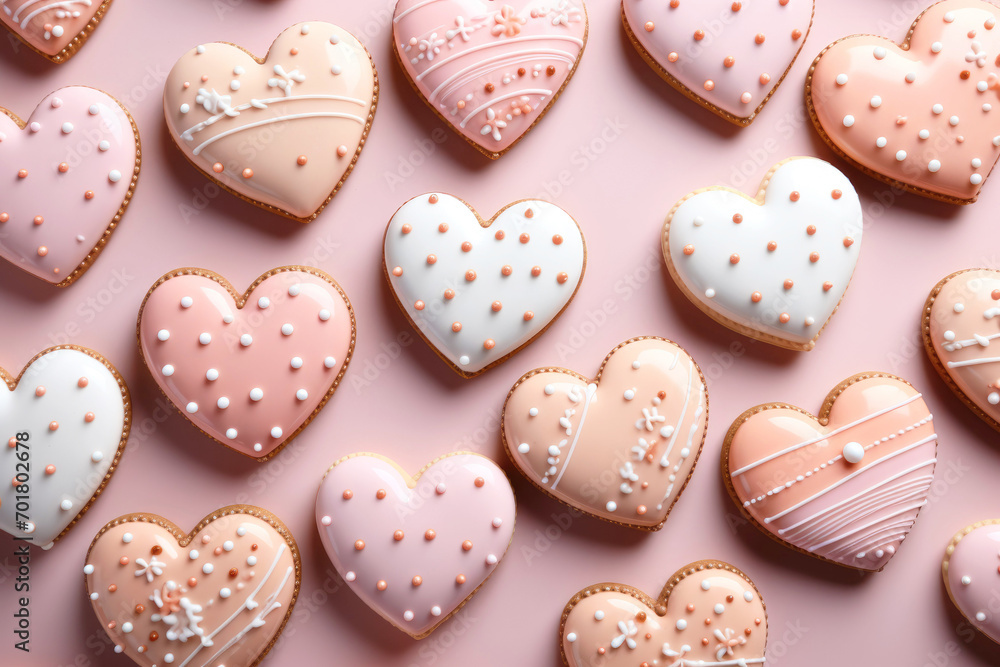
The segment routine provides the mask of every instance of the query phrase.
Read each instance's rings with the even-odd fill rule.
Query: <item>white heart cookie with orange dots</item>
[[[34,357],[16,379],[0,368],[0,436],[6,444],[0,452],[0,469],[8,483],[0,484],[0,529],[25,542],[49,548],[86,513],[111,479],[126,445],[131,425],[131,402],[128,388],[114,366],[98,353],[75,345],[48,348]]]
[[[858,261],[863,229],[862,209],[856,191],[847,177],[829,163],[814,158],[796,157],[777,164],[765,175],[755,199],[725,186],[715,186],[692,192],[675,205],[669,214],[662,234],[662,247],[668,269],[678,286],[696,306],[716,321],[746,336],[788,349],[811,350],[844,295]]]
[[[506,360],[541,334],[569,304],[579,287],[586,265],[586,247],[583,235],[575,220],[559,206],[540,200],[523,200],[510,204],[486,221],[467,203],[451,195],[436,193],[417,196],[401,206],[390,221],[384,238],[384,265],[388,281],[398,304],[422,336],[456,372],[469,379]]]

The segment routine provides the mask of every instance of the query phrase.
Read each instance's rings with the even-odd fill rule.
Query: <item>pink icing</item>
[[[747,0],[735,3],[730,0],[623,0],[623,17],[634,37],[672,84],[712,105],[731,121],[746,125],[759,113],[792,65],[804,43],[811,26],[814,6],[812,0]]]
[[[503,471],[492,461],[478,454],[459,452],[441,457],[411,477],[391,461],[374,454],[357,454],[345,457],[331,467],[320,487],[316,503],[316,519],[323,544],[336,569],[356,594],[385,619],[417,639],[426,636],[458,609],[494,571],[512,539],[515,520],[515,496]]]
[[[111,0],[0,0],[0,20],[16,35],[33,48],[48,56],[58,56],[77,39],[86,39],[85,30],[92,19],[101,17],[111,4]],[[57,62],[61,62],[63,58],[52,58]],[[71,56],[71,52],[64,55],[65,59]]]
[[[142,667],[169,665],[191,667],[249,667],[270,648],[291,612],[300,582],[298,551],[290,535],[277,532],[271,516],[256,508],[226,508],[211,516],[218,516],[190,538],[179,542],[176,529],[153,524],[166,521],[154,515],[129,515],[114,521],[96,538],[87,557],[86,584],[96,615],[117,648]]]
[[[224,43],[203,44],[187,52],[174,66],[165,83],[164,108],[169,132],[186,157],[201,171],[235,193],[276,212],[306,222],[316,217],[345,181],[362,150],[375,112],[378,92],[377,75],[366,49],[352,34],[327,22],[293,24],[278,36],[262,62],[236,46]]]
[[[635,527],[659,529],[682,491],[701,451],[707,422],[708,394],[698,366],[685,351],[669,341],[653,338],[630,340],[612,351],[594,382],[561,370],[538,369],[527,374],[513,388],[504,407],[504,443],[513,462],[535,485],[557,498],[601,518]]]
[[[936,463],[936,438],[932,417],[920,394],[906,382],[885,374],[857,378],[824,404],[830,415],[822,424],[806,413],[789,406],[766,406],[739,420],[738,430],[732,435],[724,465],[743,509],[764,529],[777,538],[811,554],[853,568],[875,571],[885,566],[908,533],[928,495]]]
[[[935,354],[950,378],[965,397],[976,405],[993,424],[1000,424],[1000,373],[998,369],[999,358],[997,352],[1000,336],[1000,271],[976,269],[963,272],[948,278],[940,285],[927,319],[927,336]]]
[[[833,44],[819,57],[807,83],[820,128],[838,150],[865,169],[917,191],[966,203],[974,201],[1000,152],[1000,109],[992,110],[998,104],[1000,33],[996,26],[1000,10],[992,4],[978,0],[946,0],[930,7],[915,23],[908,45],[902,48],[882,37],[853,35]]]
[[[753,583],[731,566],[721,562],[703,561],[688,565],[673,576],[659,599],[655,602],[636,590],[617,584],[603,584],[581,592],[566,611],[560,637],[563,654],[570,667],[634,667],[639,664],[672,667],[706,666],[748,667],[765,664],[764,655],[767,637],[767,618],[763,602]]]
[[[954,537],[947,549],[943,567],[943,577],[951,598],[962,614],[977,628],[996,642],[1000,642],[1000,609],[997,604],[1000,599],[1000,520],[994,519],[977,523],[964,529]]]
[[[4,197],[0,204],[0,256],[28,272],[54,284],[67,285],[86,270],[112,234],[129,202],[139,171],[139,138],[129,114],[114,98],[96,89],[80,86],[60,88],[44,98],[22,127],[11,117],[0,112],[0,165],[5,175]]]
[[[410,80],[432,108],[458,132],[490,157],[496,158],[523,137],[542,116],[574,72],[585,46],[588,29],[586,10],[582,0],[511,0],[502,3],[491,0],[398,0],[395,10],[393,32],[397,55]]]
[[[216,440],[244,454],[264,459],[292,440],[333,394],[353,351],[355,329],[354,316],[346,296],[330,277],[316,269],[276,269],[259,279],[246,301],[236,302],[230,286],[214,275],[193,275],[191,269],[170,273],[151,289],[139,317],[138,334],[143,357],[158,385],[184,416]]]

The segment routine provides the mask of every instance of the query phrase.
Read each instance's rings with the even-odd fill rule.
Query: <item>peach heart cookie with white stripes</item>
[[[67,86],[45,96],[26,121],[7,109],[0,108],[0,167],[5,183],[0,201],[0,257],[27,272],[59,287],[69,286],[91,266],[117,228],[133,196],[140,170],[141,154],[139,134],[131,115],[117,100],[102,91],[84,86]]]
[[[412,86],[437,115],[480,152],[496,160],[527,134],[552,106],[576,71],[587,41],[589,29],[584,0],[456,0],[397,0],[393,20],[394,53]]]
[[[944,381],[976,414],[994,428],[1000,430],[1000,356],[997,352],[1000,343],[1000,271],[985,269],[968,269],[951,274],[936,285],[929,296],[924,309],[922,332],[925,350]]]
[[[467,203],[451,195],[436,193],[417,196],[399,208],[388,224],[384,240],[384,268],[393,296],[412,324],[449,366],[463,377],[471,378],[502,362],[534,340],[559,316],[576,294],[586,267],[586,247],[583,235],[575,220],[559,206],[540,200],[522,200],[508,205],[486,221]]]
[[[738,3],[727,0],[622,0],[622,16],[626,34],[646,62],[667,82],[690,99],[734,124],[746,127],[755,119],[791,69],[810,31],[814,10],[814,0],[744,0]]]
[[[819,134],[836,152],[869,175],[914,193],[955,204],[974,203],[1000,152],[1000,109],[993,114],[1000,89],[1000,7],[981,0],[946,0],[929,6],[914,22],[901,46],[879,35],[853,35],[834,42],[818,55],[808,73],[805,92],[808,111]]]
[[[655,337],[637,337],[618,345],[605,359],[594,380],[563,368],[538,368],[520,378],[507,396],[502,415],[504,447],[517,468],[541,491],[594,517],[647,531],[660,529],[690,478],[704,443],[708,417],[708,392],[700,368],[686,352],[671,341]]]
[[[796,157],[779,162],[765,175],[755,199],[723,185],[702,189],[685,196],[669,213],[662,233],[662,247],[668,270],[683,293],[701,310],[716,321],[744,335],[787,349],[811,351],[825,326],[838,307],[852,277],[859,255],[864,225],[859,196],[846,176],[827,162],[811,157]]]
[[[222,276],[203,269],[183,268],[164,275],[150,288],[139,313],[137,332],[141,355],[164,395],[200,430],[231,449],[262,461],[274,456],[309,424],[335,392],[350,362],[356,339],[355,315],[346,294],[327,273],[311,267],[290,266],[273,269],[256,279],[242,295]]]
[[[97,27],[110,7],[112,0],[67,0],[51,2],[44,0],[0,0],[0,20],[11,33],[30,48],[52,62],[58,64],[66,62],[80,49]]]
[[[127,514],[111,521],[100,530],[89,548],[84,569],[86,586],[95,613],[113,643],[115,653],[122,653],[144,667],[169,665],[191,667],[255,667],[274,645],[292,612],[302,582],[299,550],[287,527],[275,515],[255,506],[241,505],[221,508],[202,519],[192,532],[186,533],[163,517],[148,513]]]
[[[942,565],[942,574],[948,595],[963,616],[976,628],[995,642],[1000,643],[1000,616],[997,612],[995,601],[1000,597],[1000,519],[981,521],[966,527],[953,537],[946,549]]]
[[[7,443],[0,453],[0,464],[9,483],[0,485],[0,529],[22,541],[48,549],[84,515],[109,482],[127,442],[131,424],[131,401],[128,388],[115,367],[97,352],[79,346],[58,346],[39,352],[15,379],[0,367],[0,435]],[[30,498],[30,506],[25,507],[25,498]]]
[[[239,197],[269,211],[303,222],[311,222],[334,197],[354,168],[370,130],[378,100],[379,84],[374,64],[367,50],[351,33],[327,22],[293,24],[278,36],[263,59],[257,58],[237,45],[219,42],[200,45],[187,52],[174,66],[166,79],[163,102],[169,133],[186,158],[212,180]]]
[[[338,460],[326,473],[316,499],[316,522],[326,552],[348,586],[371,608],[397,628],[417,639],[427,636],[471,599],[496,569],[512,541],[516,511],[514,493],[503,470],[487,457],[469,452],[454,452],[437,458],[412,476],[391,460],[373,453],[356,453]]]
[[[596,584],[577,593],[564,608],[560,628],[560,651],[563,662],[571,667],[634,667],[639,664],[672,667],[747,667],[764,664],[768,625],[765,604],[753,582],[740,570],[722,561],[702,560],[687,565],[672,575],[657,599],[628,585],[611,583]]]
[[[749,409],[736,419],[726,436],[722,454],[723,475],[726,486],[746,517],[770,537],[799,551],[836,564],[867,571],[879,571],[887,564],[908,534],[927,498],[935,471],[937,440],[932,417],[920,393],[904,380],[888,374],[871,372],[855,375],[843,381],[825,398],[818,418],[796,406],[780,403],[765,404]]]

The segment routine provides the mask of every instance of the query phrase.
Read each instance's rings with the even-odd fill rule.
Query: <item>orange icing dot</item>
[[[461,323],[457,321],[454,321],[452,325],[452,331],[457,333],[461,331],[462,327]]]
[[[756,291],[752,293],[751,297],[751,301],[755,303],[761,302],[762,298],[762,294],[758,291]]]
[[[404,537],[404,532],[401,530],[397,530],[393,532],[393,537],[395,541],[401,541]]]
[[[432,529],[429,529],[425,531],[425,540],[429,541],[433,540],[436,536],[436,532]]]
[[[496,344],[494,340],[492,339],[487,339],[484,343],[483,345],[484,349],[488,350],[492,350],[495,346]]]
[[[462,544],[462,549],[465,551],[469,551],[473,548],[473,543],[469,540],[465,540]]]
[[[438,202],[439,198],[437,194],[431,194],[428,199],[429,203],[434,204]]]
[[[359,539],[354,543],[355,550],[360,551],[364,549],[365,547],[365,543],[363,540]]]
[[[532,311],[526,311],[524,314],[523,319],[526,321],[530,321],[534,316]]]
[[[299,155],[296,161],[298,165],[303,166],[307,164],[308,159],[306,155]]]
[[[557,276],[557,281],[559,284],[563,284],[567,282],[568,280],[568,274],[564,272],[560,272]]]
[[[730,263],[734,265],[739,263],[740,259],[740,257],[737,253],[733,253],[730,257],[729,259]]]
[[[782,313],[779,317],[779,321],[784,324],[790,321],[790,315],[787,313]]]
[[[417,300],[414,304],[414,308],[419,311],[424,309],[425,305],[423,301],[419,300]]]
[[[380,500],[385,498],[387,494],[386,495],[386,491],[383,489],[378,489],[376,493],[376,498]]]
[[[689,256],[693,254],[695,252],[695,248],[693,244],[688,244],[684,246],[683,251],[684,254]]]

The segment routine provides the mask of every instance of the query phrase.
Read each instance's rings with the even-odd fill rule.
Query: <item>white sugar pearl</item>
[[[104,456],[103,452],[96,451],[91,454],[91,458],[92,462],[97,463],[103,460]]]
[[[617,504],[613,501],[609,501],[606,505],[606,507],[607,511],[612,512],[616,511],[617,509]]]
[[[91,564],[86,564],[84,568],[84,573],[88,575],[92,574],[95,570],[94,566]]]
[[[952,23],[954,21],[955,17],[954,12],[949,11],[945,14],[943,18],[944,22],[948,23]]]
[[[754,594],[750,591],[745,591],[743,595],[744,600],[748,602],[751,602],[754,598]]]
[[[871,108],[877,108],[881,106],[882,102],[882,97],[876,95],[871,98],[870,103]]]
[[[117,182],[121,180],[122,176],[121,172],[118,170],[111,170],[108,175],[109,181],[113,182]]]
[[[971,577],[967,576],[963,576],[961,579],[962,584],[967,586],[971,584],[972,582]]]
[[[67,499],[63,499],[60,504],[60,508],[65,511],[71,510],[73,506],[71,501]]]
[[[276,439],[281,438],[283,434],[283,430],[281,428],[276,426],[271,429],[270,433],[271,437]]]
[[[133,536],[131,533],[127,532],[123,534],[122,539],[123,543],[129,543],[133,540]]]
[[[195,560],[199,557],[199,553],[196,549],[192,549],[189,553],[188,555],[190,560]]]
[[[331,315],[330,311],[326,309],[319,310],[318,316],[321,321],[326,321],[330,319]]]
[[[935,159],[930,161],[928,165],[928,170],[931,172],[938,172],[941,168],[941,162]]]
[[[964,312],[965,308],[964,304],[960,303],[956,303],[953,307],[954,312],[959,313],[960,313]]]
[[[572,643],[576,641],[577,641],[577,637],[576,633],[571,632],[567,634],[566,639],[568,642]]]
[[[303,401],[307,400],[309,395],[307,390],[303,389],[296,390],[296,397],[299,401]]]
[[[934,42],[931,46],[931,52],[937,54],[935,53],[940,53],[943,48],[943,46],[941,42]]]
[[[907,158],[907,154],[905,150],[898,150],[895,156],[897,161],[901,162],[905,160]]]
[[[297,369],[301,368],[303,364],[303,360],[299,357],[293,357],[290,362],[291,368]]]
[[[235,439],[238,435],[238,431],[234,428],[230,428],[226,430],[226,435],[228,439]]]
[[[960,120],[958,116],[954,115],[949,118],[949,122],[951,126],[956,126],[959,124]]]
[[[710,299],[713,298],[716,294],[715,290],[711,288],[707,288],[705,292],[705,296]]]
[[[539,413],[538,409],[533,407],[529,409],[529,416],[534,417],[538,415]]]
[[[463,366],[467,366],[470,362],[470,358],[466,355],[462,355],[459,359],[459,364]]]
[[[702,590],[708,591],[711,587],[711,582],[707,579],[706,579],[701,582],[701,586]]]
[[[214,381],[218,379],[219,375],[219,370],[212,368],[214,369],[209,369],[206,373],[206,379],[210,381]]]
[[[837,75],[836,79],[836,83],[841,86],[846,85],[848,81],[848,76],[845,72]]]
[[[555,389],[553,385],[549,384],[547,384],[544,388],[543,390],[546,395],[550,395],[554,394]]]
[[[518,447],[518,452],[522,454],[527,454],[530,450],[530,445],[527,443],[521,443]]]
[[[971,162],[971,166],[976,169],[979,169],[982,165],[982,161],[978,158],[974,158]]]
[[[228,588],[224,588],[220,590],[219,597],[224,599],[229,598],[231,594],[231,590]]]
[[[288,287],[288,294],[293,297],[298,296],[301,292],[301,284],[294,284]]]
[[[687,621],[684,619],[678,619],[675,624],[676,630],[682,631],[687,628]]]
[[[992,142],[995,147],[1000,147],[1000,135],[998,135],[993,138]]]
[[[979,81],[976,86],[978,91],[981,92],[986,92],[988,89],[988,83],[985,81]]]
[[[229,540],[226,540],[223,544],[223,549],[228,552],[233,550],[234,546],[233,542]]]
[[[864,458],[865,454],[864,447],[858,442],[850,442],[843,446],[843,458],[850,463],[858,463]]]
[[[926,129],[921,129],[918,134],[919,138],[923,140],[927,140],[930,136],[930,132]]]
[[[321,518],[321,524],[324,526],[330,526],[332,523],[332,517],[328,515],[326,515]]]
[[[987,617],[985,613],[983,612],[978,612],[976,615],[976,620],[980,622],[984,622],[985,621]]]
[[[226,397],[220,397],[217,402],[217,406],[221,409],[225,409],[229,407],[231,401]]]
[[[404,620],[409,622],[413,620],[414,616],[414,612],[411,610],[406,610],[403,615]]]
[[[249,393],[249,397],[254,401],[258,401],[262,400],[264,394],[263,393],[262,389],[256,387],[251,389]]]
[[[887,146],[887,139],[884,137],[879,137],[876,141],[876,146],[879,148],[883,148]]]
[[[247,528],[245,524],[243,524],[238,527],[236,532],[238,536],[243,537],[241,536],[245,536],[247,532]]]
[[[724,605],[720,603],[717,603],[714,607],[714,612],[718,615],[722,615],[720,614],[724,613],[725,609]]]
[[[605,614],[603,610],[597,610],[594,615],[595,620],[599,621],[604,619],[605,618]]]
[[[240,89],[241,85],[240,81],[236,80],[232,80],[230,84],[230,86],[231,90],[236,91]]]
[[[916,79],[916,73],[912,72],[906,74],[904,78],[906,82],[911,83],[913,83]]]
[[[199,340],[200,344],[207,345],[211,342],[212,338],[211,334],[207,332],[200,333]]]
[[[105,152],[109,150],[110,150],[110,144],[107,140],[103,140],[99,142],[98,147],[100,151]]]
[[[281,333],[286,336],[289,336],[293,333],[294,329],[293,325],[289,323],[284,323],[281,328]]]
[[[214,566],[210,563],[205,563],[202,568],[203,573],[208,574],[212,573],[214,570]]]
[[[243,334],[240,338],[240,344],[245,347],[252,345],[253,340],[252,336],[249,334]]]
[[[336,365],[336,361],[334,357],[330,356],[325,358],[324,362],[324,366],[329,369],[332,369]]]
[[[853,115],[848,114],[844,117],[843,121],[843,125],[848,128],[852,127],[855,123],[855,119]]]
[[[166,364],[161,370],[162,375],[169,377],[173,375],[175,371],[174,367],[170,364]]]
[[[190,296],[186,296],[181,298],[180,303],[181,307],[186,309],[191,307],[193,304],[193,300]]]
[[[270,300],[266,297],[262,297],[258,300],[257,304],[259,308],[264,309],[268,308],[270,305]]]
[[[352,571],[348,571],[345,575],[345,580],[349,582],[353,582],[356,578],[356,574]]]
[[[873,54],[876,59],[881,60],[885,58],[887,54],[886,48],[879,46],[874,48]]]
[[[942,114],[944,109],[942,104],[938,103],[932,106],[932,112],[935,114]]]
[[[636,360],[632,362],[632,368],[637,370],[641,367],[641,363],[637,360]]]
[[[133,627],[132,623],[128,622],[124,622],[122,626],[122,631],[127,634],[127,633],[131,633],[133,631]]]
[[[227,324],[231,324],[234,320],[234,318],[231,314],[227,314],[223,316],[223,322]]]
[[[431,611],[430,609],[431,615],[436,617],[441,615],[442,611],[440,607],[436,605],[431,607]]]
[[[61,127],[62,132],[65,134],[71,133],[74,129],[74,125],[70,122],[64,122]]]
[[[100,107],[96,104],[91,104],[88,109],[88,113],[91,115],[96,115],[100,113]]]
[[[157,337],[159,341],[164,342],[168,340],[170,336],[170,332],[166,329],[162,329],[157,333]]]
[[[486,563],[489,565],[493,565],[497,564],[498,560],[496,556],[493,554],[488,554],[487,558],[486,559]]]
[[[988,401],[991,405],[995,405],[1000,404],[1000,393],[993,392],[988,395]]]
[[[255,566],[258,562],[256,557],[251,555],[251,556],[247,557],[246,561],[249,566]]]
[[[91,600],[95,600],[99,599],[99,594],[95,592],[90,594],[90,598]]]
[[[492,527],[497,528],[501,527],[503,522],[502,518],[498,517],[495,517],[492,522]]]
[[[625,400],[632,401],[635,397],[635,392],[633,389],[629,389],[624,392],[623,396]]]
[[[186,406],[186,411],[191,414],[197,413],[199,408],[198,404],[195,402],[189,402]]]
[[[180,112],[184,114],[189,113],[190,109],[190,105],[189,105],[185,103],[181,104],[179,108]]]
[[[978,185],[982,183],[983,177],[979,174],[973,174],[970,178],[970,182],[974,185]]]

